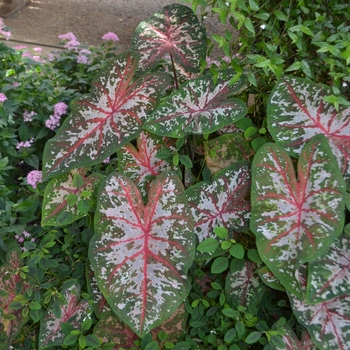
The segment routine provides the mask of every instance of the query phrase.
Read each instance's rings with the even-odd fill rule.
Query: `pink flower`
[[[30,237],[32,235],[30,233],[24,230],[22,231],[22,235],[26,238]]]
[[[64,47],[69,50],[75,50],[80,44],[77,40],[75,36],[72,32],[68,32],[68,33],[60,35],[57,37],[65,43]]]
[[[103,162],[103,163],[108,164],[110,161],[110,157],[107,157]]]
[[[20,150],[22,148],[27,148],[31,147],[32,143],[34,142],[34,138],[31,138],[31,139],[24,142],[21,142],[17,143],[16,148],[16,149]]]
[[[19,46],[15,46],[14,49],[19,50],[25,49],[28,47],[24,45],[17,45]]]
[[[5,94],[1,93],[0,94],[0,103],[1,103],[7,100],[7,98]]]
[[[7,31],[2,18],[0,18],[0,35],[3,35],[7,41],[8,40],[9,40],[11,36],[11,32]],[[4,29],[5,27],[5,31]]]
[[[69,33],[59,35],[58,38],[62,40],[63,41],[67,41],[76,40],[76,39],[75,35],[71,32],[67,32]]]
[[[32,117],[37,114],[33,111],[29,113],[26,109],[23,114],[23,121],[26,122],[31,122],[33,120]]]
[[[42,181],[42,172],[37,170],[32,170],[34,171],[29,172],[27,176],[27,183],[32,186],[32,187],[36,189],[37,187],[37,183],[41,183]]]
[[[56,115],[50,115],[49,120],[48,118],[45,122],[45,126],[49,129],[53,130],[59,126],[60,124],[60,116]]]
[[[113,32],[109,32],[105,34],[102,37],[103,40],[108,41],[118,42],[120,40],[118,36],[114,33]]]
[[[66,113],[68,108],[68,106],[63,102],[57,102],[59,103],[55,104],[54,109],[54,114],[57,115],[61,116],[62,115]]]
[[[53,130],[59,126],[60,124],[60,122],[61,116],[67,112],[68,106],[63,102],[58,102],[54,107],[54,114],[49,117],[50,118],[46,120],[45,125],[48,128],[52,130]]]

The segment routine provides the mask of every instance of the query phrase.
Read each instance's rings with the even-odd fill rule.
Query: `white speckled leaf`
[[[313,305],[309,305],[302,301],[292,294],[288,293],[294,315],[295,315],[299,323],[307,329],[314,343],[318,349],[337,350],[348,350],[350,345],[350,295],[343,295],[329,301],[320,303]]]
[[[173,57],[174,61],[186,70],[192,72],[198,72],[200,68],[200,61],[206,59],[206,36],[205,27],[199,23],[198,19],[190,8],[186,6],[178,4],[173,4],[164,7],[161,11],[155,13],[152,17],[145,21],[141,22],[134,32],[132,40],[132,49],[137,51],[140,55],[139,70],[143,72],[152,69],[163,58],[164,54],[169,54]]]
[[[85,176],[86,169],[79,168],[51,180],[45,189],[42,210],[42,217],[41,226],[60,226],[69,224],[76,220],[85,216],[86,214],[78,210],[77,206],[77,202],[73,204],[69,202],[69,196],[73,195],[77,197],[77,201],[84,199],[81,195],[83,191],[87,191],[94,192],[103,176],[97,173],[86,177]],[[83,185],[78,188],[73,184],[74,173],[78,173],[84,181]],[[70,215],[63,215],[66,213]]]
[[[92,307],[94,312],[99,319],[103,317],[104,315],[113,313],[112,312],[112,310],[108,304],[106,299],[105,298],[102,294],[98,286],[96,278],[93,271],[92,270],[90,265],[86,268],[86,272],[87,288],[89,293],[92,297],[93,301]]]
[[[244,117],[247,112],[247,108],[244,102],[235,98],[228,98],[228,96],[237,91],[243,86],[244,80],[242,79],[229,86],[230,79],[235,75],[235,71],[227,70],[220,72],[217,83],[214,84],[212,75],[205,75],[199,78],[191,80],[186,83],[167,98],[151,113],[144,124],[144,129],[161,136],[167,136],[177,138],[183,137],[187,134],[208,134],[218,130],[223,127],[231,124]]]
[[[264,266],[258,270],[259,275],[262,281],[269,287],[277,290],[284,291],[285,291],[285,288],[284,288],[276,277],[267,266]]]
[[[250,212],[250,202],[244,199],[250,188],[250,163],[246,161],[242,161],[236,163],[225,169],[215,174],[211,182],[200,182],[186,190],[186,194],[192,213],[194,220],[195,230],[200,244],[206,238],[217,236],[213,233],[213,227],[224,227],[239,231],[249,226]]]
[[[193,221],[186,199],[183,186],[178,176],[172,172],[164,172],[155,179],[149,190],[147,206],[143,204],[142,197],[134,182],[123,174],[113,173],[105,181],[100,190],[95,218],[95,234],[90,242],[89,257],[99,287],[115,314],[141,337],[171,316],[187,296],[191,286],[187,278],[187,271],[193,260],[195,249],[195,242],[193,232]]]
[[[27,290],[29,286],[26,281],[21,279],[19,268],[22,264],[20,256],[20,251],[12,250],[7,253],[6,257],[6,261],[0,268],[0,291],[7,295],[0,296],[0,305],[1,315],[5,314],[14,318],[10,319],[0,317],[0,327],[1,341],[0,348],[6,349],[10,349],[11,343],[23,326],[27,319],[22,316],[22,309],[14,310],[8,307],[10,304],[15,301],[16,295],[16,287],[18,283],[23,283],[23,293]]]
[[[77,280],[73,285],[68,288],[63,288],[61,292],[67,303],[61,306],[61,318],[56,318],[51,305],[40,322],[39,345],[39,350],[45,349],[49,347],[62,345],[65,335],[63,332],[61,327],[62,323],[68,323],[75,329],[80,329],[83,320],[90,315],[89,304],[88,300],[83,300],[79,303],[80,292],[81,288]]]
[[[82,165],[89,166],[101,162],[137,136],[141,131],[143,122],[146,116],[156,106],[160,93],[169,83],[167,75],[162,73],[145,75],[133,82],[133,77],[137,67],[138,57],[136,53],[127,52],[118,56],[109,66],[102,70],[92,83],[92,94],[84,96],[73,101],[71,105],[72,113],[65,121],[54,138],[48,141],[45,147],[43,157],[43,178],[49,178],[69,171]]]
[[[252,192],[251,197],[252,205],[251,230],[257,235],[257,245],[261,258],[286,289],[292,292],[302,299],[302,292],[295,274],[300,265],[315,259],[325,252],[342,231],[344,222],[344,204],[345,184],[331,151],[326,138],[322,135],[317,135],[307,143],[300,155],[297,169],[298,179],[296,177],[292,161],[287,153],[277,144],[269,143],[260,148],[254,158],[252,168]]]
[[[265,290],[265,286],[260,279],[258,272],[257,264],[245,259],[236,259],[234,266],[230,270],[226,277],[225,287],[225,291],[227,298],[233,305],[237,307],[241,305],[247,307],[256,305],[261,299]]]
[[[278,328],[282,328],[285,332],[285,333],[282,337],[283,343],[284,341],[285,347],[283,348],[278,348],[272,343],[270,343],[272,347],[272,349],[277,350],[317,350],[316,346],[313,343],[309,335],[305,329],[303,329],[302,333],[301,340],[299,340],[292,328],[287,324],[286,324],[281,327],[279,326],[273,325],[272,330],[276,330]]]
[[[268,103],[267,112],[267,118],[269,130],[275,141],[282,145],[291,155],[298,157],[305,143],[315,135],[322,134],[326,136],[343,175],[349,187],[350,185],[350,107],[341,105],[338,113],[333,105],[322,100],[323,96],[332,95],[331,88],[325,85],[318,84],[302,78],[292,77],[284,77],[274,88],[271,93]]]
[[[309,263],[308,274],[308,280],[306,294],[306,301],[310,304],[314,304],[332,299],[338,296],[345,294],[350,295],[350,238],[346,236],[342,236],[337,239],[321,257]]]
[[[136,183],[141,192],[142,195],[145,199],[148,189],[147,187],[150,182],[147,178],[147,176],[158,176],[161,172],[174,169],[173,165],[166,161],[156,157],[157,153],[161,151],[168,150],[170,145],[174,144],[174,140],[169,139],[165,140],[159,137],[144,131],[137,137],[137,148],[135,148],[133,144],[129,143],[122,148],[118,153],[118,165],[119,171],[123,173]]]

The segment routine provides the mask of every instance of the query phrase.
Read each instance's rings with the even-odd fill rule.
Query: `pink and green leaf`
[[[240,160],[250,160],[254,152],[250,145],[250,141],[245,138],[241,133],[230,133],[218,137],[214,139],[208,141],[208,148],[209,152],[206,156],[206,165],[210,170],[212,174],[215,174],[216,172],[221,170]]]
[[[2,312],[2,317],[0,317],[0,334],[3,333],[6,335],[5,345],[6,349],[9,348],[13,340],[21,329],[26,321],[26,318],[22,316],[22,309],[17,310],[13,310],[9,307],[12,302],[14,302],[17,295],[16,291],[18,283],[23,283],[23,292],[28,289],[28,284],[21,279],[19,268],[22,264],[19,251],[17,250],[12,250],[6,254],[6,262],[0,268],[0,289],[3,294],[0,298],[0,309]],[[1,339],[3,341],[2,336]]]
[[[277,328],[281,328],[283,329],[285,333],[282,337],[282,341],[284,342],[285,346],[284,348],[278,348],[272,345],[274,350],[317,350],[316,346],[315,346],[306,330],[304,328],[302,332],[301,340],[299,340],[297,336],[291,327],[287,324],[286,324],[282,326],[282,327],[274,325],[271,330],[277,330]]]
[[[195,249],[193,231],[193,220],[187,202],[183,186],[178,176],[172,172],[164,172],[156,178],[152,184],[148,193],[148,203],[144,206],[141,194],[134,182],[123,174],[113,173],[108,177],[100,188],[95,221],[95,234],[90,243],[89,256],[100,290],[117,316],[135,331],[137,335],[142,336],[171,316],[185,298],[189,292],[190,284],[186,277],[187,271],[193,260]]]
[[[306,294],[306,302],[309,304],[314,304],[324,302],[345,294],[350,295],[350,238],[346,236],[342,236],[337,239],[321,257],[309,263],[308,272],[308,280]]]
[[[84,193],[91,193],[89,198],[92,196],[103,176],[98,173],[85,177],[86,169],[80,168],[55,178],[50,181],[45,190],[42,208],[42,217],[41,226],[60,226],[69,224],[78,219],[83,217],[87,214],[79,210],[78,201],[85,201]],[[82,180],[82,183],[78,184],[74,181],[77,176]]]
[[[274,88],[271,93],[268,103],[267,112],[267,118],[269,130],[275,141],[284,147],[289,154],[298,157],[300,154],[305,143],[315,135],[322,134],[326,136],[346,182],[350,187],[350,107],[341,105],[337,112],[334,105],[323,100],[324,97],[332,94],[331,88],[302,78],[292,77],[284,77]]]
[[[314,344],[316,345],[318,349],[337,350],[345,350],[349,349],[350,339],[350,295],[343,295],[328,301],[319,303],[314,305],[310,305],[299,299],[291,293],[288,293],[294,315],[295,315],[299,323],[305,327],[310,335]]]
[[[103,161],[109,156],[140,134],[143,122],[148,114],[155,108],[161,92],[169,83],[167,75],[161,73],[144,75],[135,81],[134,76],[138,63],[137,53],[127,52],[117,56],[115,60],[95,77],[92,84],[92,93],[72,101],[71,107],[72,113],[64,122],[55,137],[46,144],[43,157],[43,177],[47,178],[62,174],[82,165],[87,166],[93,165]]]
[[[245,259],[235,259],[234,265],[230,268],[230,272],[226,275],[225,292],[228,300],[236,307],[241,305],[247,307],[256,305],[261,299],[266,288],[260,279],[258,272],[257,264]]]
[[[215,174],[211,182],[201,182],[187,189],[186,194],[192,213],[194,219],[195,231],[197,235],[199,243],[210,237],[217,237],[213,232],[213,228],[218,227],[224,227],[231,230],[241,231],[243,229],[248,228],[251,210],[250,202],[245,198],[250,188],[250,163],[246,161],[240,161],[221,171]]]
[[[104,315],[113,313],[112,310],[108,304],[106,299],[101,292],[98,286],[97,281],[93,272],[90,265],[88,265],[86,271],[87,289],[93,300],[92,308],[95,314],[99,319],[103,317]]]
[[[157,135],[178,138],[183,137],[188,134],[209,134],[214,132],[225,126],[229,125],[244,117],[247,112],[247,108],[244,102],[235,98],[227,98],[231,95],[241,89],[244,83],[242,79],[230,85],[230,79],[234,76],[235,72],[230,70],[220,72],[218,79],[215,85],[211,75],[205,75],[199,78],[189,81],[162,102],[152,113],[144,124],[145,129]]]
[[[61,317],[56,316],[53,310],[53,303],[48,309],[40,323],[39,344],[39,350],[48,348],[49,347],[62,345],[65,335],[61,326],[64,323],[68,323],[75,329],[80,329],[83,320],[90,315],[90,308],[88,300],[79,301],[81,287],[78,281],[72,280],[73,284],[66,288],[62,288],[61,293],[65,300],[65,304],[61,305]]]
[[[164,7],[161,11],[155,13],[152,17],[145,21],[141,22],[134,32],[132,40],[132,49],[137,51],[140,55],[139,70],[142,72],[152,70],[165,54],[171,55],[174,61],[186,70],[192,72],[199,72],[201,63],[201,60],[205,60],[206,56],[206,36],[205,27],[199,23],[198,19],[190,8],[186,6],[178,4],[173,4]]]
[[[259,275],[262,281],[269,287],[277,290],[284,291],[285,291],[285,289],[279,281],[273,274],[270,269],[266,266],[264,266],[258,270]]]
[[[143,198],[145,198],[148,190],[150,181],[147,177],[155,177],[164,171],[173,170],[174,166],[166,161],[156,157],[158,152],[169,150],[169,147],[174,146],[174,141],[169,139],[164,139],[144,131],[137,137],[137,148],[131,143],[129,143],[123,147],[118,152],[118,165],[119,171],[130,177],[130,179],[134,181],[140,190]]]
[[[303,294],[295,275],[299,267],[304,263],[314,260],[326,251],[333,242],[342,232],[344,221],[344,206],[345,184],[327,141],[324,135],[317,135],[307,143],[300,155],[297,169],[298,179],[295,174],[293,163],[286,151],[276,144],[270,143],[266,144],[260,148],[254,158],[252,168],[252,192],[251,196],[252,206],[251,230],[257,235],[257,245],[261,258],[286,289],[292,292],[301,298]]]

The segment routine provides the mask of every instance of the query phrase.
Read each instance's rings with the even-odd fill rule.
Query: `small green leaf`
[[[244,25],[248,31],[252,33],[255,37],[255,31],[253,23],[249,17],[246,17],[244,20]]]
[[[240,244],[234,244],[230,249],[230,255],[238,259],[243,259],[244,255],[244,249],[242,245]]]
[[[79,173],[75,173],[73,179],[73,183],[72,181],[73,185],[77,188],[82,188],[80,187],[84,186],[84,182],[85,183],[83,178],[82,177]]]
[[[82,333],[79,337],[78,341],[80,348],[84,349],[86,346],[87,345],[86,338]]]
[[[247,344],[251,344],[255,343],[259,340],[261,336],[261,332],[255,331],[254,331],[248,335],[245,340],[245,341]]]
[[[223,227],[216,227],[214,228],[213,229],[213,230],[216,235],[217,236],[222,239],[226,239],[228,236],[228,232],[227,228]]]
[[[66,346],[73,345],[75,344],[78,337],[77,336],[77,335],[68,334],[64,339],[63,344],[64,345]]]
[[[186,155],[180,155],[180,160],[181,164],[182,164],[187,168],[192,168],[193,166],[193,164],[190,158]]]
[[[233,328],[229,329],[225,334],[224,339],[225,342],[230,343],[233,341],[236,335],[236,330]]]
[[[92,347],[99,348],[101,345],[101,343],[99,339],[93,334],[88,334],[86,337],[86,343],[87,345]]]
[[[227,269],[229,264],[228,259],[227,257],[219,257],[215,259],[211,267],[211,272],[215,274],[218,274],[226,270]]]
[[[214,238],[212,238],[210,237],[201,242],[197,247],[197,250],[203,252],[212,252],[216,250],[219,246],[219,242]]]

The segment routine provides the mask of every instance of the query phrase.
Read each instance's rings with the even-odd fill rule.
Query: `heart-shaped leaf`
[[[134,183],[125,175],[114,173],[108,177],[100,188],[97,211],[95,218],[95,234],[90,243],[89,256],[99,287],[112,309],[118,317],[134,330],[138,335],[142,336],[171,316],[185,298],[189,292],[190,284],[186,278],[187,270],[193,261],[194,249],[193,222],[181,181],[175,173],[168,173],[164,172],[152,183],[148,195],[148,203],[144,206],[141,194]]]
[[[299,156],[305,143],[317,134],[322,134],[326,136],[335,157],[348,186],[350,186],[350,107],[340,106],[338,113],[333,104],[323,101],[324,97],[332,94],[331,88],[327,86],[315,83],[302,78],[292,77],[285,77],[275,86],[270,95],[267,110],[267,118],[269,130],[275,141],[282,145],[292,156]]]
[[[19,283],[23,285],[22,291],[25,292],[28,288],[28,284],[24,281],[22,281],[18,268],[22,265],[21,262],[19,250],[12,250],[7,253],[5,264],[0,267],[0,290],[2,294],[0,297],[0,308],[1,312],[0,323],[0,338],[3,343],[0,346],[1,349],[3,345],[6,349],[10,348],[11,343],[23,326],[26,320],[22,315],[22,309],[14,310],[9,307],[17,295],[16,290]]]
[[[318,349],[337,350],[345,350],[349,349],[350,339],[350,295],[343,295],[329,301],[320,303],[313,305],[309,305],[299,299],[291,293],[288,293],[294,315],[295,315],[299,323],[303,325],[308,331],[314,343]]]
[[[175,142],[172,140],[164,140],[159,137],[146,132],[141,132],[137,139],[137,149],[130,143],[124,146],[118,153],[118,165],[119,171],[131,178],[137,185],[141,192],[143,197],[145,198],[148,190],[147,185],[150,181],[147,176],[155,177],[164,171],[172,170],[173,166],[168,162],[156,157],[158,152],[169,150],[169,146]]]
[[[147,119],[144,125],[144,129],[161,136],[167,136],[177,138],[183,137],[187,134],[209,134],[244,117],[247,112],[247,108],[244,102],[238,99],[227,97],[241,89],[244,83],[242,79],[230,85],[230,79],[235,75],[235,71],[227,70],[219,73],[217,83],[214,84],[212,75],[205,75],[199,78],[187,82],[179,89],[172,94],[159,105]]]
[[[272,349],[277,350],[317,350],[316,346],[313,343],[309,335],[305,329],[303,329],[302,334],[301,340],[299,340],[295,333],[292,329],[288,324],[284,324],[282,327],[275,324],[272,328],[273,330],[277,330],[277,328],[281,328],[283,329],[285,333],[282,337],[283,343],[284,341],[285,346],[284,348],[276,347],[272,343]]]
[[[330,300],[338,296],[345,294],[350,295],[350,237],[342,236],[337,239],[321,257],[309,263],[308,272],[308,280],[306,294],[306,302],[309,304],[314,304]]]
[[[268,287],[278,290],[283,291],[285,291],[285,289],[281,284],[277,278],[273,274],[270,269],[269,270],[267,266],[262,266],[264,267],[260,268],[258,272],[261,279]]]
[[[87,214],[81,211],[80,212],[78,205],[79,201],[85,201],[93,195],[94,191],[97,188],[99,181],[104,177],[98,173],[85,177],[85,169],[80,168],[60,176],[51,180],[45,189],[44,198],[42,208],[42,217],[41,226],[60,226],[69,224],[78,219],[83,217]],[[74,177],[79,177],[82,182],[77,184]]]
[[[206,38],[205,27],[199,23],[198,19],[190,8],[186,6],[178,4],[173,4],[164,7],[160,12],[155,13],[152,17],[145,21],[141,22],[134,32],[132,40],[132,49],[138,51],[140,55],[139,70],[143,72],[151,70],[163,57],[166,53],[171,55],[174,61],[186,70],[192,72],[199,72],[201,60],[205,60],[206,56]]]
[[[97,75],[92,84],[92,94],[74,100],[71,105],[72,113],[65,121],[54,138],[48,141],[44,150],[43,179],[64,173],[81,165],[88,166],[101,162],[137,136],[141,131],[143,121],[148,113],[155,107],[161,91],[169,84],[168,76],[162,73],[145,75],[133,82],[133,78],[138,62],[137,53],[127,52],[117,56],[115,60]]]
[[[229,272],[226,277],[225,288],[225,292],[228,300],[236,307],[241,305],[246,307],[256,305],[261,299],[265,290],[265,286],[260,279],[258,272],[257,264],[245,259],[235,259],[233,267],[231,267]]]
[[[251,197],[252,205],[251,230],[257,235],[257,245],[261,258],[286,289],[292,292],[302,299],[302,291],[294,275],[301,264],[315,259],[325,252],[342,231],[344,222],[344,206],[345,184],[331,151],[326,138],[322,135],[317,135],[307,143],[300,155],[298,165],[298,181],[296,178],[293,163],[288,154],[277,144],[269,143],[262,146],[254,157],[252,168],[252,192]]]
[[[71,280],[72,285],[62,288],[61,293],[67,303],[61,306],[61,317],[57,317],[53,309],[53,302],[45,314],[40,324],[39,343],[39,350],[54,346],[62,345],[65,335],[62,329],[62,323],[68,323],[75,329],[80,329],[82,321],[90,315],[88,300],[79,301],[81,286],[76,280]]]
[[[213,228],[218,227],[222,227],[239,231],[248,227],[250,216],[250,202],[244,199],[250,188],[250,163],[246,161],[242,161],[236,163],[225,169],[215,174],[211,182],[201,182],[187,189],[186,194],[193,215],[195,228],[199,243],[210,237],[217,237],[213,232]]]

